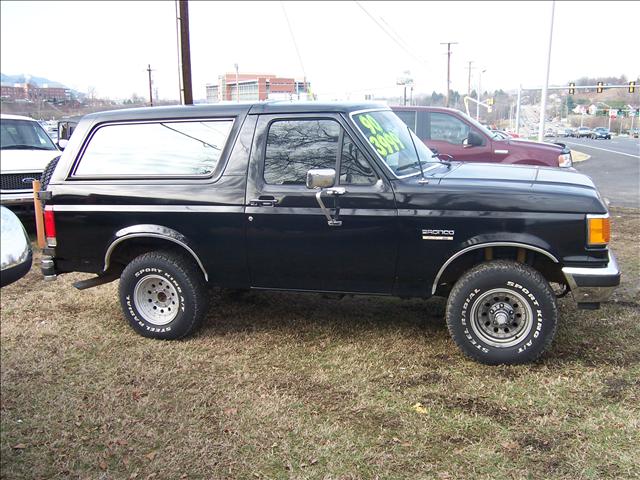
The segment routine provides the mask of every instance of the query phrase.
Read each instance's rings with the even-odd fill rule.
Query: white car
[[[29,205],[33,203],[33,191],[30,179],[40,179],[42,172],[50,161],[62,153],[37,121],[28,117],[2,114],[0,118],[0,205]]]

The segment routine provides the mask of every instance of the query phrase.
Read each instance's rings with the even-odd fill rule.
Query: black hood
[[[591,178],[572,169],[567,169],[531,166],[452,162],[449,167],[444,164],[426,173],[429,184],[418,184],[420,175],[399,181],[396,189],[400,203],[407,201],[419,208],[434,208],[437,204],[439,209],[462,210],[552,212],[579,213],[606,213],[607,210]]]

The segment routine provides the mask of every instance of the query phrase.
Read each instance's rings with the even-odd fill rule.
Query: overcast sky
[[[486,70],[482,77],[482,89],[515,89],[519,83],[532,87],[544,83],[552,2],[338,2],[191,2],[189,7],[194,98],[205,98],[205,84],[217,82],[218,75],[233,71],[236,62],[241,72],[259,72],[301,78],[304,73],[321,99],[357,99],[364,93],[398,96],[397,78],[410,70],[417,92],[446,91],[446,47],[439,42],[453,41],[451,63],[452,89],[467,92],[467,61]],[[148,2],[15,2],[1,1],[1,72],[7,74],[28,73],[58,81],[83,92],[94,86],[98,96],[125,98],[135,93],[147,97],[147,64],[152,64],[153,76],[160,98],[177,99],[179,74],[176,35],[176,7],[174,1]],[[640,73],[640,2],[556,2],[550,82],[561,85],[583,76],[626,75],[635,79]],[[300,63],[283,10],[288,17],[302,58]],[[477,69],[473,71],[472,85],[476,84]]]

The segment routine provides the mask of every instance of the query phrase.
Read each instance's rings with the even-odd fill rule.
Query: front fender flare
[[[459,250],[448,258],[443,264],[439,270],[433,282],[431,294],[435,295],[440,278],[450,264],[459,257],[471,251],[491,247],[513,247],[527,249],[544,255],[555,263],[560,263],[557,257],[544,248],[529,243],[525,243],[516,241],[484,241],[482,242],[469,245]]]
[[[190,245],[186,237],[177,231],[164,226],[152,224],[140,224],[124,228],[116,232],[109,244],[105,253],[104,262],[104,272],[108,271],[111,256],[116,247],[123,242],[133,238],[154,238],[166,240],[174,243],[180,246],[190,254],[193,258],[202,272],[206,281],[209,282],[208,274],[202,262],[194,250]]]

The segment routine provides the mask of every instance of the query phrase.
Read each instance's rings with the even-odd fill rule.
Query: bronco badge
[[[428,229],[422,229],[422,240],[453,240],[455,232],[454,230],[429,229]]]

